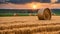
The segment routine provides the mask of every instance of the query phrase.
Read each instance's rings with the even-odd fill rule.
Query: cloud
[[[18,4],[22,4],[34,2],[41,2],[44,3],[42,2],[48,3],[51,1],[49,0],[3,0],[4,1],[10,3]],[[1,0],[0,1],[3,1]]]
[[[0,5],[0,9],[25,9],[28,8],[26,9],[31,8],[32,5],[34,5],[30,3],[24,4],[15,4],[10,3],[6,4],[2,4]],[[52,5],[48,3],[42,3],[44,4],[38,3],[36,3],[37,7],[37,9],[40,8],[38,9],[43,8],[60,8],[60,4],[52,4]]]
[[[0,0],[0,3],[5,2],[3,3],[9,2],[7,3],[19,4],[24,4],[34,2],[46,3],[50,3],[52,1],[50,0]],[[60,0],[58,0],[57,3],[59,3],[60,1]],[[54,1],[55,0],[53,0],[53,1]]]

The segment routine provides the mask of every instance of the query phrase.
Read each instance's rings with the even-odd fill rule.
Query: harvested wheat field
[[[60,34],[60,16],[52,16],[52,19],[50,20],[38,20],[37,16],[15,16],[11,17],[0,17],[0,34]]]

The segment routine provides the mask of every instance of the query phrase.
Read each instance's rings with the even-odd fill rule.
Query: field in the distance
[[[60,34],[60,16],[52,16],[52,19],[50,20],[38,20],[37,16],[15,16],[11,17],[0,17],[0,34]]]

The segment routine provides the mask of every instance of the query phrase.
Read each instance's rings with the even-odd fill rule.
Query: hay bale
[[[45,8],[45,9],[38,10],[38,14],[37,15],[39,20],[50,20],[51,18],[51,10],[49,8]]]
[[[16,13],[14,13],[14,16],[18,16],[18,14]]]

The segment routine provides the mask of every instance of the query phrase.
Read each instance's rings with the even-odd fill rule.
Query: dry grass
[[[37,16],[21,16],[17,17],[0,17],[0,34],[59,34],[60,32],[60,16],[54,16],[53,15],[52,20],[39,20],[38,21]]]

